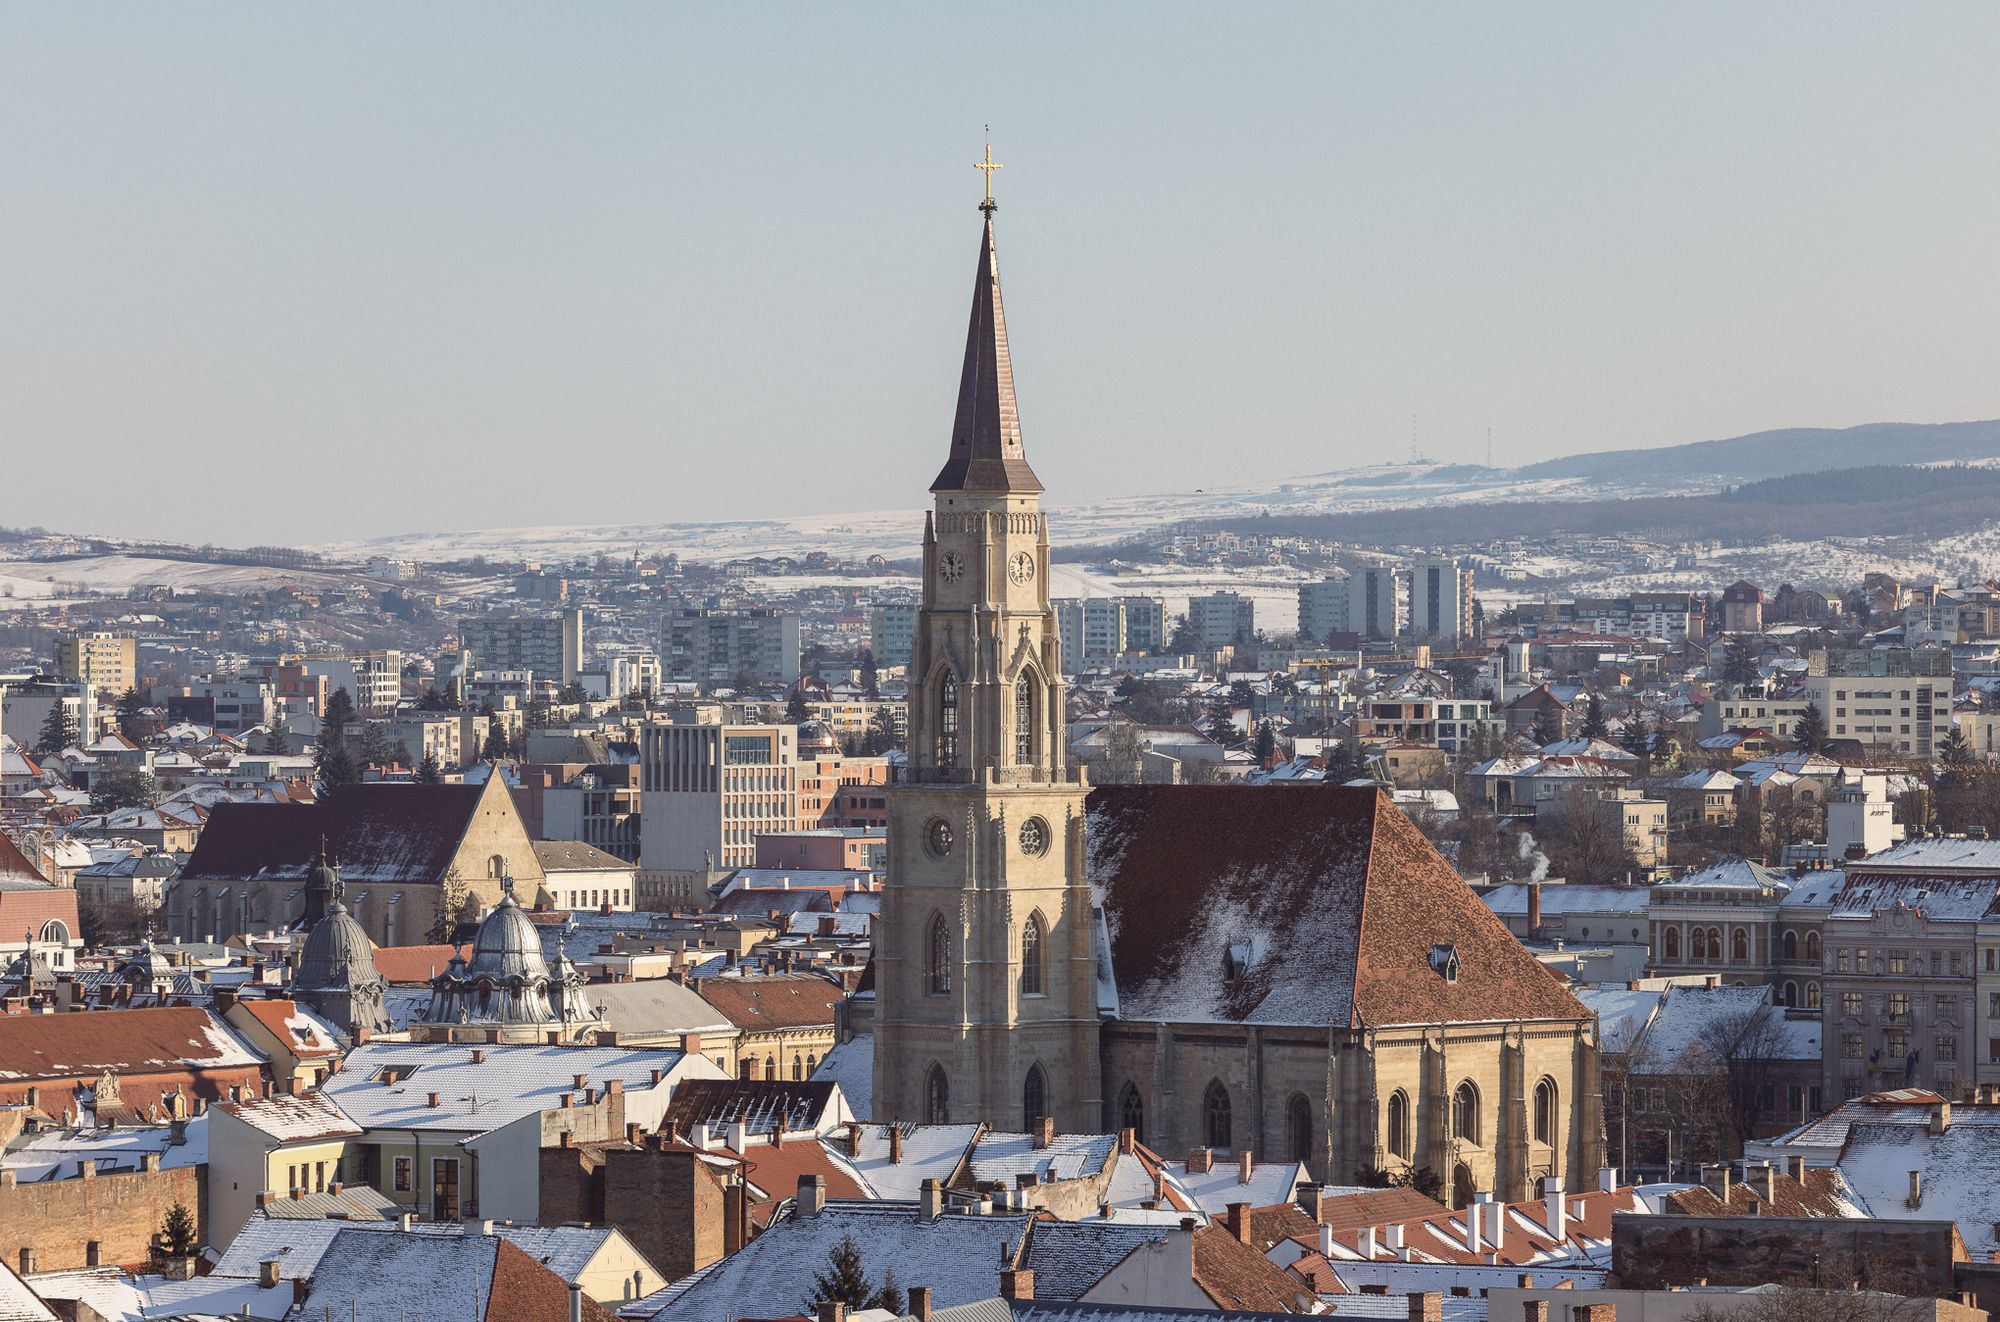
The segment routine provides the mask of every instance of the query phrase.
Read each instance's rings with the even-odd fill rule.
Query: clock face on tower
[[[964,562],[956,551],[947,551],[941,557],[939,563],[939,575],[941,580],[948,584],[956,584],[964,575]]]
[[[1035,575],[1035,563],[1033,558],[1027,551],[1018,552],[1011,558],[1009,566],[1009,578],[1017,585],[1027,584]]]

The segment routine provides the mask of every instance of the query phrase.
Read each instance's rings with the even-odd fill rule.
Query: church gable
[[[221,803],[213,810],[181,879],[187,880],[282,880],[303,882],[318,860],[323,839],[327,855],[338,862],[343,880],[349,884],[438,883],[475,825],[484,790],[472,785],[355,784],[312,804]]]
[[[1114,786],[1096,788],[1089,798],[1090,879],[1105,911],[1121,1019],[1184,1023],[1223,1021],[1313,1027],[1528,1018],[1581,1019],[1588,1013],[1507,931],[1400,812],[1374,789],[1344,787]]]

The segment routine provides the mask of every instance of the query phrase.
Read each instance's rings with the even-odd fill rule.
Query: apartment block
[[[1222,591],[1189,598],[1187,618],[1198,646],[1204,649],[1212,649],[1252,640],[1255,634],[1254,601],[1234,592]]]
[[[553,616],[491,616],[465,621],[461,627],[462,646],[478,669],[530,670],[539,678],[553,680],[564,687],[575,681],[583,665],[583,611],[571,608]]]
[[[1393,567],[1375,566],[1358,569],[1349,577],[1348,629],[1367,638],[1394,640],[1401,633],[1398,573]]]
[[[281,658],[281,667],[295,664],[306,679],[324,681],[324,690],[328,699],[337,690],[346,688],[358,711],[365,713],[392,710],[401,700],[402,655],[397,649],[362,651],[334,656],[306,656]]]
[[[134,638],[105,631],[90,631],[65,635],[57,640],[54,657],[55,672],[59,677],[88,685],[100,696],[114,699],[136,685],[136,642]]]
[[[1329,577],[1316,582],[1301,584],[1298,590],[1298,635],[1303,643],[1324,643],[1331,634],[1350,632],[1349,616],[1350,594],[1349,579]]]
[[[1126,652],[1152,652],[1165,645],[1165,606],[1161,598],[1133,596],[1058,599],[1050,603],[1056,612],[1064,665],[1070,673],[1104,666]]]
[[[1474,635],[1473,571],[1453,559],[1442,557],[1426,557],[1414,562],[1410,570],[1410,625],[1413,630],[1439,642],[1471,641]]]
[[[919,606],[914,602],[876,605],[871,609],[869,617],[869,646],[877,667],[906,667],[910,664]]]
[[[663,660],[667,680],[727,687],[742,676],[758,681],[796,682],[800,673],[800,616],[768,609],[733,611],[694,609],[669,618],[665,625],[666,645]]]

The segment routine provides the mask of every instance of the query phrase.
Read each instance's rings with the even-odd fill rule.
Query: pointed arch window
[[[1535,1142],[1552,1147],[1555,1143],[1559,1125],[1557,1086],[1552,1078],[1544,1077],[1536,1084],[1532,1119]]]
[[[1294,1094],[1288,1102],[1287,1111],[1287,1124],[1292,1160],[1304,1163],[1311,1161],[1313,1144],[1313,1119],[1311,1102],[1302,1094]]]
[[[1049,1116],[1047,1077],[1038,1062],[1030,1067],[1023,1086],[1023,1128],[1030,1133],[1036,1132],[1045,1118]]]
[[[1015,762],[1026,765],[1033,763],[1035,752],[1035,704],[1034,681],[1030,672],[1024,669],[1018,678],[1015,687]]]
[[[1212,1149],[1227,1149],[1231,1148],[1232,1120],[1230,1096],[1226,1087],[1218,1080],[1212,1080],[1207,1087],[1203,1103],[1204,1131],[1207,1146]]]
[[[958,764],[960,723],[958,687],[954,676],[947,669],[940,678],[938,701],[938,719],[936,741],[936,761],[940,767],[952,767]]]
[[[1029,916],[1022,933],[1021,956],[1020,993],[1024,996],[1039,996],[1044,994],[1044,934],[1039,913]]]
[[[1453,1137],[1478,1145],[1480,1141],[1479,1095],[1475,1085],[1469,1079],[1460,1084],[1453,1094],[1451,1119]]]
[[[1389,1099],[1387,1110],[1387,1147],[1390,1155],[1405,1160],[1410,1160],[1412,1150],[1411,1141],[1412,1131],[1409,1096],[1399,1089]]]
[[[927,1124],[949,1124],[949,1089],[948,1080],[942,1065],[933,1062],[926,1074],[924,1101],[924,1112]]]
[[[926,958],[926,992],[938,996],[948,995],[951,990],[951,969],[952,951],[951,934],[943,914],[936,914],[930,924]]]
[[[1121,1088],[1118,1099],[1118,1122],[1121,1130],[1131,1129],[1137,1142],[1144,1142],[1144,1106],[1142,1097],[1134,1082],[1127,1080]]]

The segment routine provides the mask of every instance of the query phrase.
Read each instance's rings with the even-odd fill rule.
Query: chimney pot
[[[1435,1291],[1427,1292],[1412,1292],[1408,1294],[1408,1322],[1442,1322],[1442,1294]]]
[[[280,1259],[269,1259],[259,1262],[259,1282],[260,1288],[268,1289],[276,1286],[281,1278]]]
[[[1208,1173],[1212,1167],[1213,1151],[1205,1146],[1191,1150],[1186,1160],[1186,1168],[1189,1174]]]
[[[1031,1269],[1024,1268],[1010,1268],[1001,1272],[1000,1294],[1003,1299],[1016,1300],[1031,1300],[1035,1299],[1034,1288],[1034,1275]]]
[[[918,1322],[930,1322],[931,1312],[931,1288],[927,1286],[911,1286],[907,1292],[907,1306],[910,1316]]]
[[[1038,1118],[1033,1139],[1033,1147],[1038,1150],[1045,1149],[1053,1145],[1055,1133],[1055,1122],[1053,1116],[1043,1116]]]
[[[1238,1157],[1238,1178],[1239,1184],[1246,1185],[1251,1184],[1254,1168],[1253,1154],[1246,1148]]]
[[[1239,1241],[1247,1245],[1252,1242],[1250,1206],[1247,1202],[1232,1202],[1227,1205],[1227,1224],[1232,1235]]]
[[[902,1147],[902,1137],[899,1125],[892,1123],[889,1128],[889,1159],[892,1164],[900,1164],[903,1158]]]

